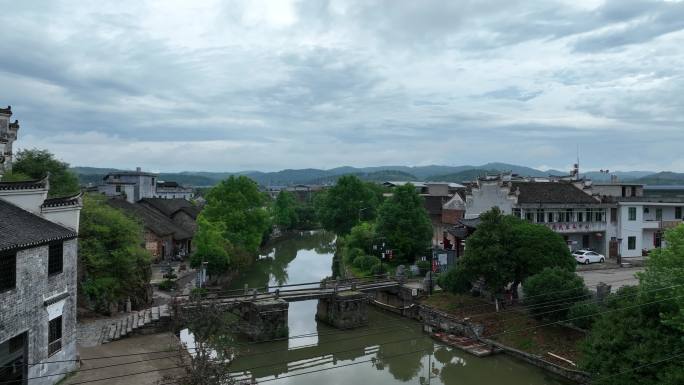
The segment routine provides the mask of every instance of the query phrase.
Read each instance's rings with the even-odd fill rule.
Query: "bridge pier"
[[[340,329],[348,329],[368,325],[368,316],[367,299],[364,293],[357,291],[346,291],[344,292],[338,292],[329,297],[320,299],[318,303],[316,318],[319,321],[323,322]]]
[[[286,338],[288,335],[288,311],[289,303],[281,299],[266,299],[245,303],[239,308],[240,316],[240,331],[246,335],[253,341],[263,341],[281,338]]]

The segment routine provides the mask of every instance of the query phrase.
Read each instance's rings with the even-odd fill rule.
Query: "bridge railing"
[[[251,288],[246,286],[242,289],[218,290],[209,290],[203,297],[209,299],[225,299],[240,298],[257,295],[263,297],[263,295],[270,294],[275,297],[284,294],[310,291],[320,289],[344,289],[350,286],[359,286],[383,283],[394,283],[398,281],[388,278],[382,275],[368,277],[359,278],[331,280],[331,279],[314,282],[310,282],[291,284],[272,286],[257,287]],[[174,297],[174,301],[183,299],[189,296],[180,294]]]

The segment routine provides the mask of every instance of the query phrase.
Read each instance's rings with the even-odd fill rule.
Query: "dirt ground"
[[[82,363],[79,371],[64,381],[63,385],[75,385],[89,381],[97,381],[96,384],[103,385],[155,385],[163,382],[166,377],[174,376],[178,377],[183,374],[181,369],[175,368],[178,364],[177,358],[178,354],[177,347],[179,342],[176,336],[170,333],[155,334],[126,338],[103,345],[91,347],[79,347],[79,352]],[[90,359],[96,357],[112,357],[108,358]]]

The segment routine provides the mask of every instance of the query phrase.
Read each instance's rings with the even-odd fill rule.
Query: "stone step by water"
[[[112,339],[116,340],[120,339],[121,333],[121,322],[120,320],[117,322],[115,322],[115,331],[114,338]]]
[[[151,310],[149,309],[145,309],[144,312],[145,312],[144,323],[145,325],[150,323],[151,321]]]
[[[132,327],[133,329],[137,329],[138,327],[138,312],[133,312],[132,316]]]
[[[160,317],[170,317],[170,315],[169,306],[165,304],[160,306]]]
[[[154,322],[159,321],[160,315],[159,307],[155,307],[151,308],[151,313],[152,321]]]
[[[133,315],[131,314],[130,313],[126,319],[126,328],[127,334],[132,333],[133,327]]]
[[[145,310],[142,310],[138,312],[138,318],[139,316],[138,323],[138,327],[140,327],[144,326],[145,323],[144,320],[145,317],[144,316]]]

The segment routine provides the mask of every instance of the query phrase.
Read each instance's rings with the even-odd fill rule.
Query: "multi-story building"
[[[65,373],[77,367],[76,327],[77,255],[77,236],[81,203],[80,195],[70,197],[46,199],[50,181],[46,180],[19,182],[0,182],[0,383],[55,384],[63,378]]]
[[[483,213],[496,206],[506,214],[511,214],[546,227],[562,235],[571,249],[590,248],[602,253],[607,251],[608,216],[610,205],[586,192],[582,181],[552,179],[542,182],[526,179],[497,176],[478,179],[466,194],[465,205],[465,218],[477,218]]]
[[[646,255],[650,250],[664,246],[663,234],[668,229],[683,223],[684,198],[676,196],[653,194],[643,194],[647,190],[643,184],[614,182],[607,184],[588,184],[588,191],[610,205],[611,214],[608,230],[609,244],[609,254],[613,256],[619,254],[626,258]]]
[[[120,171],[107,174],[103,179],[103,183],[97,187],[99,192],[109,197],[123,197],[130,203],[134,203],[146,198],[154,198],[175,199],[180,198],[189,200],[193,198],[194,192],[192,188],[179,185],[178,183],[169,181],[158,181],[158,175],[153,173],[143,172],[140,167],[136,167],[136,171]]]

